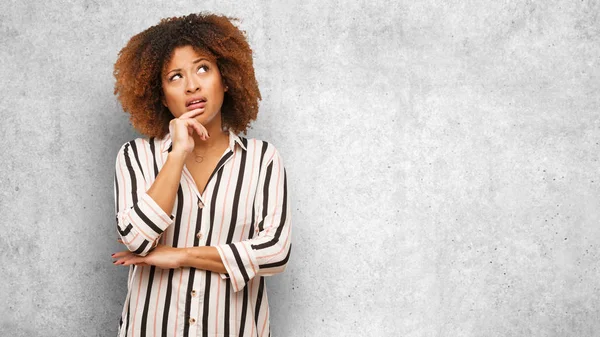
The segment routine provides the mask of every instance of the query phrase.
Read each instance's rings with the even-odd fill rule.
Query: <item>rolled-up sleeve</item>
[[[173,221],[173,216],[167,214],[161,208],[146,192],[146,181],[145,176],[150,173],[142,169],[142,163],[153,158],[143,158],[138,148],[145,145],[134,140],[123,145],[118,152],[115,167],[114,185],[117,232],[123,243],[131,252],[143,256],[147,255],[156,245],[162,234]]]
[[[256,276],[270,276],[284,271],[289,260],[291,249],[291,222],[290,205],[288,197],[286,172],[280,154],[273,146],[271,153],[271,158],[267,161],[259,179],[259,188],[255,198],[255,202],[258,218],[255,229],[257,233],[252,239],[216,246],[228,274],[221,274],[222,278],[230,278],[234,291],[242,290],[247,283]]]

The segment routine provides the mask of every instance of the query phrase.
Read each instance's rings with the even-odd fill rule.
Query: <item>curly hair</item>
[[[178,17],[164,18],[157,24],[132,37],[127,44],[119,53],[114,67],[115,85],[114,93],[125,111],[130,114],[130,121],[134,128],[146,136],[163,138],[167,133],[169,121],[175,117],[162,103],[163,95],[161,77],[165,67],[169,62],[176,47],[191,46],[197,51],[205,54],[215,59],[225,85],[229,87],[225,94],[221,110],[222,125],[235,132],[245,134],[251,121],[256,119],[261,96],[255,76],[252,57],[252,51],[245,37],[245,33],[231,23],[239,19],[212,14],[201,13]]]

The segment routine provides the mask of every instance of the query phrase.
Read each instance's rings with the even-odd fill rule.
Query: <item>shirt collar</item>
[[[229,130],[229,147],[231,151],[235,151],[235,146],[236,142],[243,150],[246,150],[246,147],[240,137],[231,130]],[[166,152],[170,152],[172,148],[172,140],[169,133],[168,132],[164,139],[163,144],[161,148],[163,153]]]

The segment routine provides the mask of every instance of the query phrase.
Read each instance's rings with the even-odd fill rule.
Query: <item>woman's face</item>
[[[162,87],[164,95],[163,103],[176,118],[186,112],[200,108],[204,108],[203,112],[194,118],[206,127],[212,123],[221,124],[221,107],[226,89],[223,83],[219,69],[213,59],[196,51],[190,46],[175,48],[171,59],[164,69],[162,77]]]

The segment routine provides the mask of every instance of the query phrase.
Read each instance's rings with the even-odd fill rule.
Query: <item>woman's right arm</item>
[[[135,158],[134,152],[135,148],[135,140],[123,145],[118,153],[115,168],[115,199],[117,231],[124,245],[133,253],[144,256],[154,247],[164,230],[173,222],[171,213],[179,180],[181,176],[181,169],[177,172],[178,167],[184,161],[178,157],[170,155],[150,188],[146,191],[146,182],[144,176],[150,173],[142,170]],[[169,193],[174,187],[176,192]]]
[[[193,148],[193,140],[190,133],[207,134],[203,126],[193,118],[198,112],[192,111],[173,120],[170,124],[170,132],[172,136],[173,147],[160,171],[150,187],[146,191],[146,182],[143,171],[133,152],[135,148],[135,141],[124,144],[118,152],[115,168],[115,199],[117,230],[123,244],[133,253],[143,256],[147,255],[155,246],[166,228],[173,223],[173,215],[171,215],[186,156]]]

